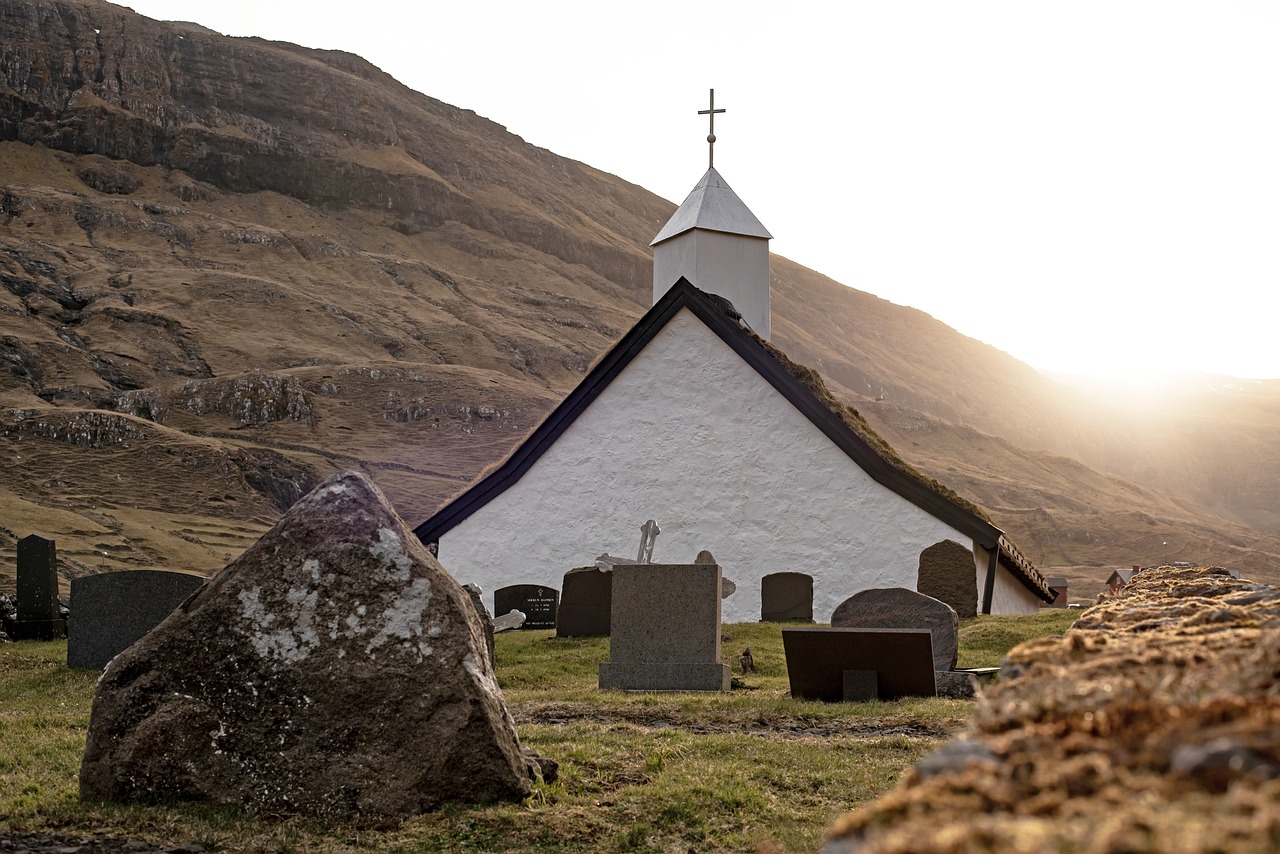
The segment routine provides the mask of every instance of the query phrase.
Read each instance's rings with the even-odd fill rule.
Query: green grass
[[[957,667],[983,667],[998,666],[1008,650],[1021,641],[1031,637],[1063,634],[1081,614],[1080,609],[1046,608],[1035,614],[1016,617],[979,617],[962,620],[959,633],[960,653]]]
[[[778,624],[736,624],[725,626],[724,661],[735,663],[744,645],[752,647],[758,673],[736,677],[732,693],[633,693],[596,690],[597,666],[608,658],[608,639],[558,639],[548,632],[511,632],[497,635],[498,675],[524,744],[561,763],[559,780],[538,785],[525,803],[490,806],[456,804],[399,825],[286,818],[259,819],[237,810],[182,805],[146,806],[80,803],[77,778],[96,674],[65,669],[66,642],[0,644],[0,832],[96,833],[168,843],[195,842],[232,850],[273,851],[700,851],[748,851],[765,842],[781,851],[814,851],[829,821],[891,788],[905,769],[968,722],[972,702],[934,698],[831,705],[790,698]],[[1026,617],[982,617],[961,623],[961,666],[992,666],[1020,639],[1062,632],[1078,612],[1046,611]]]

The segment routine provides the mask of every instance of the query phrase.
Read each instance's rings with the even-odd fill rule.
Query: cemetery
[[[1115,571],[1094,607],[1073,612],[1067,577],[1045,577],[986,511],[907,462],[813,372],[771,343],[769,233],[711,165],[653,241],[653,303],[507,456],[411,528],[364,473],[338,470],[307,492],[291,482],[271,529],[209,577],[164,567],[78,574],[61,597],[56,541],[33,532],[16,541],[16,596],[0,601],[0,850],[77,851],[822,851],[831,854],[976,851],[1280,850],[1280,592],[1220,568],[1170,565]]]
[[[1219,567],[1169,562],[1199,549],[1273,574],[1280,524],[1267,467],[1269,397],[1218,387],[1136,414],[1067,388],[925,313],[858,291],[770,252],[773,236],[715,168],[715,92],[710,91],[707,168],[679,207],[618,177],[525,143],[517,130],[419,93],[347,51],[222,35],[193,21],[146,22],[106,2],[1,0],[3,79],[0,200],[5,326],[3,555],[15,568],[0,591],[0,852],[527,852],[1123,852],[1280,851],[1280,590]],[[948,246],[958,210],[926,197],[939,181],[918,167],[893,179],[903,213],[850,198],[832,168],[885,169],[863,115],[854,153],[815,158],[812,129],[763,165],[786,187],[802,168],[832,204],[814,236],[837,247],[890,247],[894,278],[913,279],[909,255],[950,265],[941,287],[996,318],[968,266],[986,250]],[[1060,262],[1089,257],[1087,228],[1066,252],[1041,252],[1062,275],[1019,272],[1020,291],[1057,299],[1022,320],[1037,335],[1083,280]],[[453,81],[476,82],[512,55],[498,37],[518,18],[503,11]],[[928,154],[938,140],[961,154],[964,134],[901,135],[934,165],[989,185],[989,175]],[[467,37],[430,7],[418,66]],[[739,37],[747,8],[719,10],[722,28],[696,31],[708,56]],[[646,35],[633,14],[630,30],[581,40],[571,62]],[[611,99],[591,138],[641,139]],[[1118,531],[1128,539],[1094,591],[1080,581]],[[880,102],[901,74],[854,49]],[[575,23],[535,5],[523,42]],[[902,99],[898,116],[977,114],[963,94],[947,112]],[[665,51],[695,16],[693,6],[660,16]],[[1156,352],[1204,345],[1142,330],[1130,337]],[[957,42],[924,13],[911,38],[931,54],[930,27]],[[1099,312],[1070,337],[1106,342]],[[529,91],[533,112],[551,115],[555,95]],[[897,249],[858,212],[908,237]],[[1024,245],[990,222],[997,252]],[[411,31],[408,7],[380,25]],[[619,83],[607,56],[593,82]]]
[[[939,745],[972,714],[972,701],[920,698],[862,703],[829,703],[792,699],[787,681],[779,623],[724,624],[733,640],[722,645],[723,658],[739,684],[729,692],[628,692],[598,689],[599,665],[610,658],[608,637],[555,639],[553,632],[507,632],[496,635],[498,680],[523,744],[560,763],[555,783],[533,783],[531,797],[520,803],[447,807],[383,829],[367,819],[264,819],[235,808],[125,806],[79,800],[77,783],[96,671],[66,669],[64,642],[0,644],[0,671],[13,692],[0,699],[0,715],[29,740],[27,750],[0,744],[0,758],[38,793],[3,792],[0,805],[16,827],[73,837],[90,835],[239,848],[333,851],[383,850],[395,844],[410,850],[458,850],[462,839],[474,850],[556,850],[621,851],[680,842],[701,851],[743,851],[769,839],[783,851],[813,851],[820,844],[826,824],[842,812],[891,788],[903,769]],[[1033,637],[1062,630],[1061,616],[1053,623],[1040,616],[989,618]],[[986,648],[980,632],[974,634],[972,664],[998,663],[1000,651]],[[736,659],[746,645],[752,648],[757,672],[743,680]]]
[[[457,584],[362,476],[340,472],[303,499],[256,545],[209,582],[179,573],[110,573],[78,580],[71,601],[68,637],[0,644],[0,762],[18,784],[0,791],[0,834],[37,850],[97,850],[129,840],[130,850],[502,850],[895,851],[910,833],[914,850],[946,852],[957,834],[981,832],[983,840],[1070,833],[1100,852],[1145,827],[1166,851],[1170,825],[1138,802],[1100,831],[1080,816],[1115,805],[1107,787],[1147,787],[1194,835],[1222,818],[1215,797],[1233,797],[1222,850],[1253,851],[1260,836],[1280,832],[1280,707],[1275,703],[1280,592],[1217,569],[1149,568],[1122,591],[1083,613],[1048,607],[1033,615],[960,617],[950,604],[905,588],[864,589],[847,597],[826,620],[721,622],[726,579],[710,552],[687,565],[624,561],[567,573],[595,581],[592,607],[599,612],[600,575],[609,576],[607,632],[560,634],[553,618],[560,591],[532,586],[502,592],[509,613],[490,618],[481,589]],[[147,604],[143,636],[131,643],[111,597]],[[976,785],[1001,806],[972,831],[963,793]],[[1101,777],[1079,752],[1084,744],[1128,775]],[[928,821],[901,825],[899,802],[930,811]],[[1010,769],[1030,762],[1045,782],[1027,783]],[[1144,752],[1117,754],[1134,736],[1146,739]],[[1106,730],[1083,722],[1082,715],[1110,714]],[[1074,747],[1046,733],[1076,727]],[[342,541],[325,540],[341,517]],[[551,624],[529,629],[526,612]],[[1180,715],[1203,730],[1190,738]],[[943,690],[957,678],[969,691]],[[998,682],[974,674],[999,670]]]

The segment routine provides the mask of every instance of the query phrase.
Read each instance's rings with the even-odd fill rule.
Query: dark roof
[[[686,307],[874,480],[989,549],[998,550],[1000,563],[1037,596],[1050,603],[1055,597],[1038,571],[977,507],[903,461],[854,409],[834,399],[817,373],[794,362],[750,331],[728,300],[699,290],[682,277],[603,357],[567,397],[504,462],[413,530],[424,543],[432,543],[519,480],[679,311]]]

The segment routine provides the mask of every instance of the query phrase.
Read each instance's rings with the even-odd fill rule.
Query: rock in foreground
[[[212,804],[240,804],[256,812],[406,816],[429,810],[448,800],[483,802],[520,799],[531,791],[525,760],[495,679],[483,630],[466,594],[408,530],[375,487],[358,474],[340,473],[330,478],[291,508],[278,524],[143,639],[110,662],[96,689],[80,781],[82,797],[115,800],[179,799]]]
[[[1219,568],[1179,569],[1167,567],[1140,572],[1123,593],[1088,610],[1064,637],[1033,640],[1014,649],[1002,669],[1000,685],[983,693],[965,740],[950,744],[910,769],[897,789],[834,824],[825,854],[982,851],[1125,852],[1280,851],[1280,589],[1237,580]]]

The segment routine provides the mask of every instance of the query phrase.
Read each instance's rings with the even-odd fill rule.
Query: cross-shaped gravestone
[[[708,110],[702,110],[698,111],[698,115],[708,115],[710,124],[707,140],[709,144],[709,167],[713,168],[714,164],[714,143],[717,141],[714,133],[714,118],[715,114],[727,112],[723,108],[718,110],[714,108],[714,89],[710,89],[710,106]]]
[[[655,520],[650,519],[641,527],[642,537],[636,561],[637,564],[648,564],[652,563],[653,550],[657,535],[661,533],[660,529]]]

